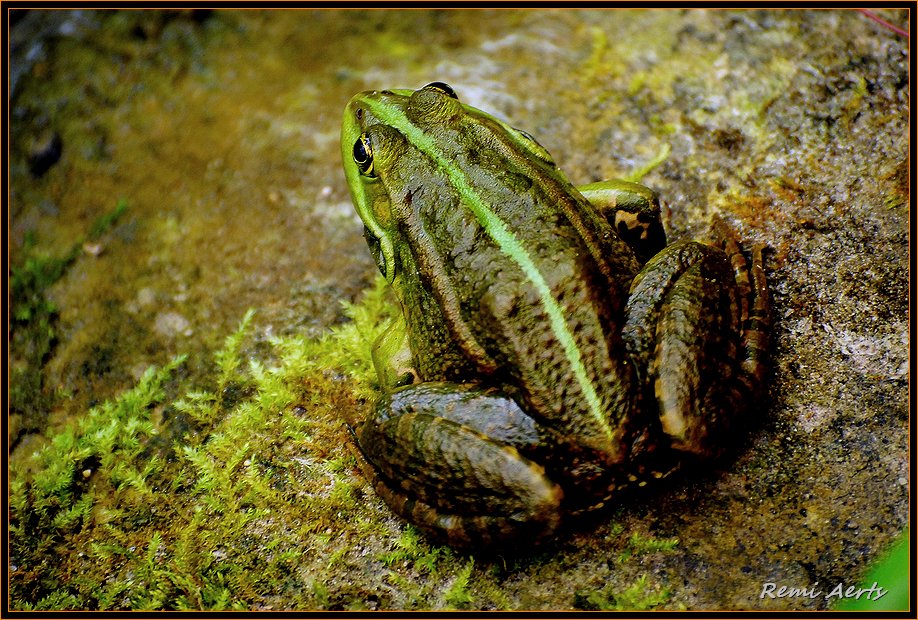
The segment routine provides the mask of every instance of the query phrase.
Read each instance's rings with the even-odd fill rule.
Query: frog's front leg
[[[367,473],[377,492],[395,513],[452,545],[506,544],[512,540],[533,542],[547,537],[555,530],[560,520],[561,488],[547,477],[543,468],[520,454],[519,450],[538,445],[539,435],[535,424],[511,399],[471,386],[442,383],[424,383],[401,388],[380,400],[374,417],[366,421],[358,433],[358,445],[368,464]]]
[[[731,421],[742,416],[742,410],[754,408],[762,390],[769,323],[769,304],[760,247],[754,251],[751,271],[727,228],[721,224],[717,229],[726,251],[696,242],[681,242],[669,246],[647,263],[633,282],[627,306],[623,338],[640,376],[648,398],[656,401],[663,432],[670,437],[674,449],[702,456],[716,455],[725,449],[725,434]]]
[[[630,246],[641,264],[645,263],[664,248],[666,244],[666,238],[662,223],[660,201],[655,191],[640,184],[622,180],[608,180],[577,187],[580,192],[613,227],[621,238]]]

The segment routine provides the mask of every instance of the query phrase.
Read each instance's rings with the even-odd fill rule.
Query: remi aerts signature
[[[823,596],[826,600],[857,599],[864,597],[866,601],[877,601],[889,592],[875,582],[868,588],[857,586],[847,586],[843,583],[838,583],[830,590],[823,590],[818,588],[818,582],[809,587],[790,587],[772,582],[765,582],[759,595],[759,599],[772,598],[806,598],[813,599]]]

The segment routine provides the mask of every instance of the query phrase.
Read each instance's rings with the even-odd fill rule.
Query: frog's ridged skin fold
[[[543,147],[527,134],[482,111],[461,103],[449,85],[434,83],[422,89],[370,91],[354,96],[345,111],[341,145],[346,177],[377,265],[394,289],[404,314],[373,348],[380,381],[390,390],[356,437],[377,493],[401,516],[453,545],[508,545],[521,540],[540,541],[553,535],[564,515],[592,509],[613,500],[623,488],[662,477],[676,466],[681,454],[718,455],[737,414],[761,392],[770,326],[769,305],[760,248],[754,251],[751,270],[732,236],[720,233],[724,250],[688,241],[666,247],[657,194],[641,185],[611,180],[574,189]]]

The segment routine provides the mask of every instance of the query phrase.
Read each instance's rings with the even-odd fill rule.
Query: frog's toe
[[[751,266],[747,261],[735,233],[722,218],[717,217],[713,220],[715,233],[729,260],[733,272],[738,294],[738,319],[740,323],[742,346],[741,372],[739,378],[749,398],[761,398],[765,383],[771,327],[771,304],[764,267],[763,253],[766,248],[762,243],[755,243],[751,249]]]
[[[612,179],[578,187],[583,196],[604,216],[617,232],[619,237],[626,242],[635,254],[642,265],[666,246],[666,237],[661,218],[661,204],[656,192],[645,186],[628,181]]]

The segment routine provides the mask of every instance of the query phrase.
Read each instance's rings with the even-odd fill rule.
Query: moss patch
[[[391,308],[381,279],[360,305],[348,305],[349,323],[323,338],[287,337],[274,339],[264,360],[244,354],[253,316],[250,311],[214,358],[215,383],[206,390],[180,384],[184,355],[146,373],[134,388],[91,410],[58,433],[49,434],[40,448],[11,467],[12,602],[17,609],[239,609],[280,606],[286,608],[361,609],[395,605],[390,590],[408,607],[505,606],[497,587],[476,569],[472,558],[459,558],[449,548],[429,546],[414,529],[396,522],[376,499],[368,500],[345,424],[354,422],[373,381],[368,347],[385,324]],[[391,538],[391,550],[377,557],[363,558],[360,550],[367,539]],[[350,584],[367,582],[352,576],[369,571],[381,574],[378,590]]]

